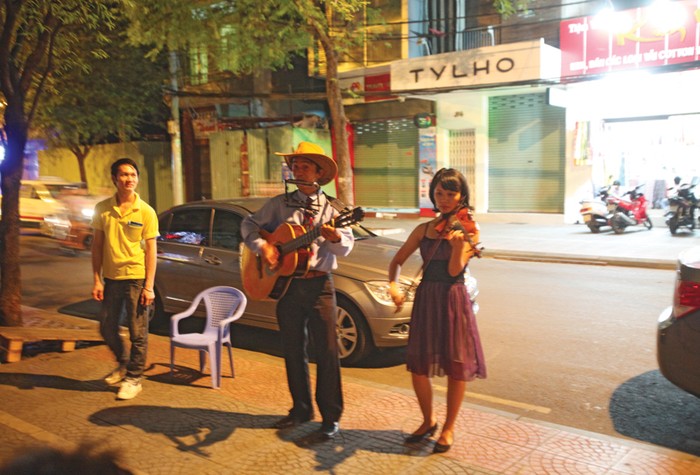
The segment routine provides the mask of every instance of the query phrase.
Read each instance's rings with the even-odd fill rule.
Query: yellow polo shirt
[[[145,248],[144,241],[159,236],[157,215],[154,209],[145,202],[136,194],[136,199],[132,207],[122,215],[115,195],[98,203],[95,207],[92,224],[94,229],[103,231],[105,235],[103,253],[102,273],[104,278],[116,280],[135,279],[145,279]]]

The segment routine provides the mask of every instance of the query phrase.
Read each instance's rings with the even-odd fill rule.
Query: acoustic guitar
[[[307,231],[301,225],[289,223],[283,223],[272,233],[261,230],[260,235],[269,243],[276,247],[279,253],[279,262],[277,267],[273,269],[269,268],[263,261],[262,256],[252,251],[247,246],[242,245],[240,262],[243,286],[249,297],[254,300],[260,300],[268,298],[277,300],[285,293],[293,277],[303,276],[309,271],[310,244],[321,235],[321,225]],[[345,227],[360,222],[364,217],[364,212],[360,207],[346,210],[330,221],[335,228]]]

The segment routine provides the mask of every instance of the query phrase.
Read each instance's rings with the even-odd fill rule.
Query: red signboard
[[[683,1],[679,2],[667,2],[649,7],[616,12],[612,11],[593,16],[564,21],[560,25],[560,47],[562,55],[562,77],[588,75],[698,61],[700,57],[700,10],[696,1]]]
[[[364,77],[365,93],[365,102],[369,102],[392,99],[396,97],[390,95],[391,89],[390,73],[385,74],[375,75],[369,75]]]

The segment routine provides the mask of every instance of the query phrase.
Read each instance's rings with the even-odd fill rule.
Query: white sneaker
[[[135,398],[142,390],[142,386],[139,380],[126,379],[122,383],[120,387],[119,391],[117,395],[117,399],[122,400],[129,400]]]
[[[104,378],[104,380],[107,384],[112,385],[119,383],[124,380],[125,376],[126,376],[127,370],[125,366],[119,366]]]

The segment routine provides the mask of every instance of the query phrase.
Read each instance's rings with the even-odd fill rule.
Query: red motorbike
[[[616,206],[615,211],[610,220],[610,224],[614,232],[617,234],[623,233],[626,227],[641,224],[650,229],[653,227],[652,222],[647,213],[647,202],[645,196],[640,190],[645,185],[641,184],[626,192],[621,197],[608,197],[608,203]],[[629,195],[629,199],[625,198]]]

